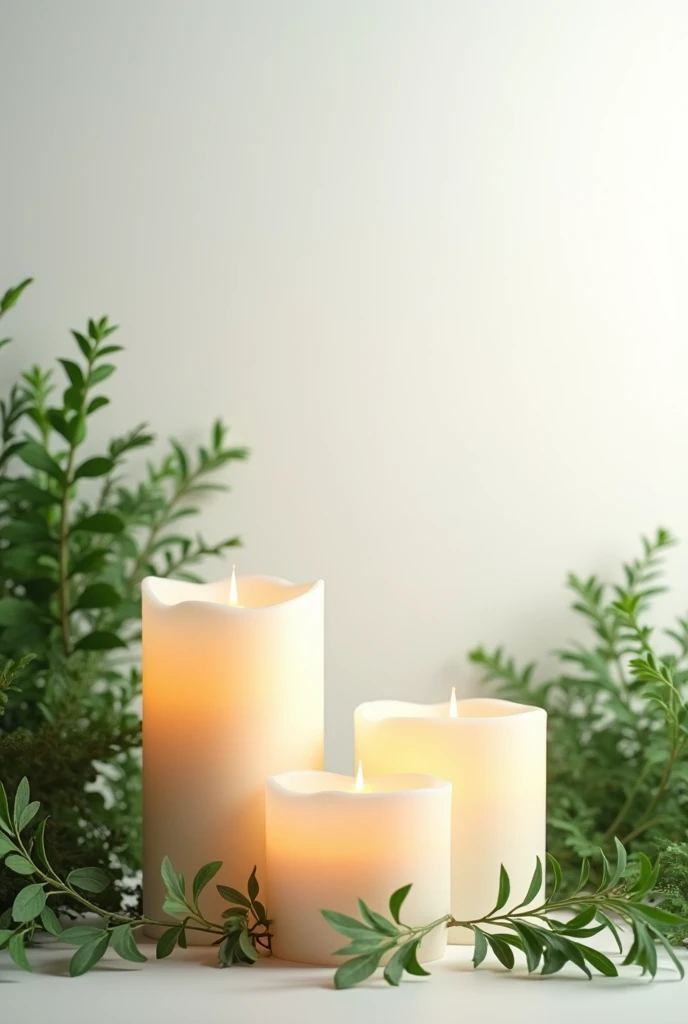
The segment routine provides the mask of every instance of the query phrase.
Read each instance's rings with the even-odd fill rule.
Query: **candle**
[[[458,920],[476,920],[490,911],[496,902],[501,863],[510,875],[512,898],[508,906],[517,905],[525,895],[539,856],[544,866],[546,795],[546,713],[543,709],[496,699],[469,699],[456,702],[455,698],[447,704],[425,705],[393,701],[368,702],[357,707],[355,714],[356,754],[372,773],[428,772],[452,782],[452,795],[451,913]],[[473,942],[469,929],[452,929],[449,942],[462,943]]]
[[[389,917],[388,900],[395,890],[412,882],[413,887],[403,906],[403,921],[411,925],[426,924],[448,913],[450,894],[450,840],[451,784],[427,775],[408,774],[364,779],[323,772],[292,772],[267,780],[266,811],[267,871],[270,916],[273,922],[273,953],[280,958],[304,963],[330,965],[345,962],[332,954],[343,942],[321,915],[321,909],[331,909],[358,917],[357,898],[363,899],[371,909]],[[419,961],[426,962],[441,957],[446,947],[446,929],[439,928],[425,938],[419,950]]]
[[[144,913],[159,918],[164,895],[159,866],[165,854],[189,880],[202,864],[221,858],[224,866],[215,881],[243,889],[254,865],[264,881],[265,849],[264,785],[268,776],[287,770],[322,768],[324,720],[323,611],[323,581],[299,586],[274,578],[255,576],[202,585],[152,577],[143,580],[143,753]],[[201,897],[207,914],[217,920],[226,906],[212,885]]]

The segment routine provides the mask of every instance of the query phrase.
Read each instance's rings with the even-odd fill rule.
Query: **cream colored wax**
[[[480,698],[433,705],[388,701],[363,703],[355,712],[356,755],[372,774],[399,772],[428,772],[452,782],[452,823],[451,910],[456,920],[476,920],[490,911],[496,902],[501,864],[507,869],[511,880],[512,906],[523,901],[539,856],[544,866],[545,848],[546,782],[546,712],[542,709],[501,700]],[[452,929],[448,940],[453,943],[472,942],[472,933],[465,929]]]
[[[353,777],[321,772],[294,772],[271,778],[267,783],[266,814],[267,866],[270,917],[273,921],[273,953],[280,958],[304,963],[330,965],[344,962],[344,958],[331,955],[348,941],[329,926],[319,911],[329,908],[359,918],[357,899],[362,898],[373,910],[389,916],[388,899],[396,889],[413,882],[413,887],[402,908],[402,921],[414,925],[426,924],[448,913],[450,894],[450,831],[451,787],[447,782],[425,775],[408,774],[366,779],[364,791],[356,791]],[[441,958],[446,946],[446,928],[438,928],[425,939],[419,950],[420,961]]]
[[[323,756],[324,676],[323,653],[323,583],[297,585],[267,577],[242,577],[238,581],[237,607],[230,604],[230,580],[202,585],[152,577],[143,580],[143,752],[144,912],[159,917],[165,891],[159,874],[162,858],[168,854],[176,871],[184,871],[188,884],[199,867],[212,860],[223,860],[223,868],[202,896],[202,908],[215,921],[227,906],[216,893],[215,882],[244,889],[253,865],[265,885],[265,781],[271,775],[289,770],[322,768]]]

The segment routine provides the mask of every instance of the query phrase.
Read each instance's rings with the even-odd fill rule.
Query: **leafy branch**
[[[685,919],[645,902],[657,883],[659,866],[640,853],[638,870],[632,884],[624,884],[627,862],[626,848],[616,839],[616,860],[614,866],[602,855],[602,883],[592,892],[588,890],[590,863],[584,859],[578,883],[570,895],[561,895],[563,878],[560,863],[553,857],[548,857],[553,877],[551,892],[541,904],[531,906],[543,886],[543,869],[539,858],[526,895],[515,908],[504,910],[511,894],[510,878],[502,865],[496,904],[492,911],[476,921],[458,921],[450,914],[423,926],[408,926],[401,921],[401,909],[412,885],[405,886],[392,894],[389,903],[389,919],[375,912],[359,899],[360,920],[328,909],[321,912],[331,926],[350,941],[333,955],[349,957],[335,972],[335,987],[350,988],[371,977],[385,958],[384,978],[392,986],[400,985],[404,972],[413,975],[429,974],[417,961],[421,941],[436,928],[468,927],[474,934],[473,966],[478,968],[490,949],[503,967],[510,971],[515,965],[514,949],[525,956],[528,973],[555,974],[570,962],[591,979],[592,969],[607,977],[618,976],[617,967],[607,955],[581,941],[607,930],[612,936],[619,952],[623,953],[622,940],[613,918],[619,919],[632,930],[632,943],[622,963],[637,966],[654,977],[658,970],[657,942],[664,948],[682,978],[685,972],[667,937],[668,932],[687,923]],[[559,915],[574,915],[562,922]]]
[[[688,617],[679,618],[674,629],[654,629],[648,615],[653,600],[666,590],[662,577],[664,557],[677,542],[669,531],[661,527],[651,536],[641,538],[641,552],[622,566],[622,581],[610,584],[594,575],[587,578],[570,573],[567,583],[573,594],[572,608],[593,632],[590,642],[571,643],[553,652],[560,665],[550,675],[542,676],[532,663],[522,669],[501,647],[491,651],[479,646],[468,654],[471,661],[482,669],[483,678],[508,698],[545,707],[548,714],[548,848],[559,858],[567,881],[573,882],[578,860],[599,846],[612,853],[612,838],[617,834],[633,853],[643,852],[654,857],[663,844],[685,842],[685,822],[688,809]]]
[[[169,920],[102,910],[89,896],[104,892],[112,882],[108,873],[100,868],[85,867],[72,870],[64,880],[55,872],[48,857],[45,842],[46,818],[40,819],[33,835],[27,841],[25,832],[39,814],[40,802],[30,800],[30,784],[24,777],[17,788],[11,811],[4,787],[0,784],[0,856],[11,871],[30,880],[16,895],[12,908],[0,917],[0,949],[7,948],[13,961],[22,969],[32,970],[25,951],[38,929],[43,929],[60,940],[78,946],[70,961],[70,976],[79,976],[92,969],[110,947],[123,959],[139,963],[148,960],[136,944],[135,929],[147,926],[165,928],[157,943],[156,956],[159,960],[170,955],[176,947],[186,948],[188,931],[200,932],[216,937],[219,965],[253,964],[261,953],[271,951],[270,923],[264,905],[258,900],[259,886],[255,867],[247,883],[247,894],[220,884],[216,889],[229,905],[220,923],[210,922],[202,912],[199,901],[204,890],[222,867],[220,860],[205,865],[195,874],[189,895],[183,874],[176,874],[168,857],[164,858],[161,870],[167,893],[161,910],[180,921],[171,925]],[[63,929],[51,901],[58,907],[65,900],[103,919],[103,927],[79,926]]]

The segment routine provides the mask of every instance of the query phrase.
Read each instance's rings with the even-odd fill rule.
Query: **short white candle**
[[[450,896],[450,837],[451,785],[428,775],[409,774],[365,779],[363,791],[357,790],[354,777],[322,772],[293,772],[268,779],[266,806],[267,871],[270,917],[273,921],[273,952],[277,957],[302,963],[330,965],[345,962],[331,954],[347,942],[326,923],[320,910],[328,909],[359,917],[357,898],[362,898],[372,909],[389,917],[388,899],[397,888],[413,883],[412,889],[403,906],[402,920],[411,925],[426,924],[448,913]],[[440,928],[426,937],[418,952],[420,962],[441,958],[446,947],[446,929]]]
[[[184,871],[188,883],[201,865],[213,860],[223,860],[223,868],[214,881],[243,889],[254,864],[262,884],[265,879],[265,783],[268,776],[285,770],[322,768],[324,722],[323,583],[295,585],[275,578],[242,576],[233,592],[230,579],[203,585],[149,577],[143,581],[143,741],[144,912],[159,918],[164,894],[159,865],[167,854],[177,872]],[[212,884],[203,894],[202,907],[216,921],[226,907]]]
[[[370,773],[427,772],[451,781],[453,789],[452,830],[452,886],[451,911],[456,920],[476,920],[490,911],[496,901],[501,863],[509,871],[514,906],[526,893],[538,856],[544,864],[546,816],[546,712],[542,709],[502,700],[478,698],[431,705],[391,701],[365,702],[355,710],[356,758],[362,758]],[[448,940],[453,943],[472,942],[472,934],[466,929],[452,929]]]

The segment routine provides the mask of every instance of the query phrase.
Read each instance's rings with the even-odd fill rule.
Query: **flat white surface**
[[[37,973],[29,975],[12,966],[6,953],[0,954],[0,997],[3,1024],[37,1024],[48,1016],[52,1024],[187,1024],[224,1024],[241,1021],[245,1024],[383,1024],[415,1024],[444,1021],[466,1024],[550,1024],[602,1024],[606,1021],[623,1021],[627,1024],[685,1024],[688,995],[688,981],[681,983],[675,971],[662,968],[653,984],[639,976],[637,969],[624,969],[623,978],[586,980],[575,971],[550,978],[530,977],[523,971],[508,975],[492,959],[475,972],[470,963],[472,949],[451,946],[444,961],[430,965],[432,978],[406,980],[399,989],[392,989],[379,978],[355,990],[337,992],[332,985],[332,969],[300,967],[274,959],[261,961],[253,968],[220,969],[213,967],[214,951],[195,949],[177,952],[168,960],[140,965],[125,964],[111,952],[95,971],[77,980],[66,976],[71,949],[58,944],[29,953]],[[154,948],[141,944],[147,955],[154,955]]]
[[[164,436],[199,443],[212,416],[222,414],[255,455],[231,471],[234,494],[209,500],[202,528],[211,540],[239,531],[247,544],[236,556],[238,571],[326,581],[328,767],[351,771],[352,710],[362,699],[447,700],[453,682],[465,694],[476,680],[463,655],[471,645],[504,643],[528,659],[558,646],[574,631],[563,586],[565,574],[612,570],[657,523],[685,529],[688,348],[688,3],[672,0],[1,0],[0,63],[2,122],[0,287],[31,273],[38,282],[2,327],[22,340],[0,352],[0,379],[30,363],[72,355],[68,329],[106,312],[122,325],[121,371],[106,383],[114,404],[97,414],[93,446],[145,418]],[[688,605],[688,550],[677,556],[675,611]]]

